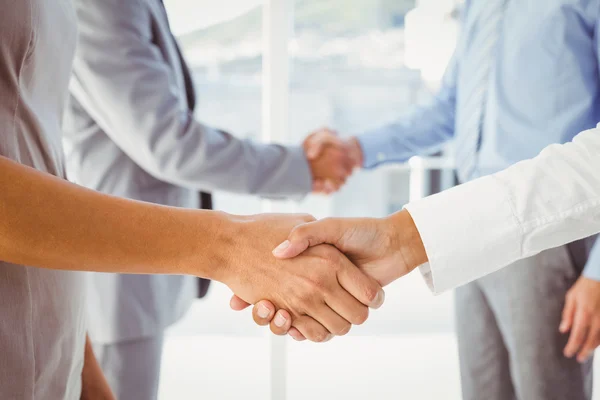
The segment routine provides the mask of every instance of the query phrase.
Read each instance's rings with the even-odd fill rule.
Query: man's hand
[[[238,238],[228,264],[232,266],[222,281],[231,288],[240,300],[252,305],[262,299],[268,299],[276,308],[288,310],[287,321],[304,336],[313,341],[324,341],[330,338],[331,334],[342,335],[348,332],[352,324],[361,324],[368,318],[368,307],[378,308],[383,303],[384,295],[380,285],[373,279],[364,274],[333,246],[323,245],[309,249],[299,256],[288,260],[274,258],[271,253],[273,248],[285,239],[294,227],[314,219],[308,216],[272,215],[261,215],[249,217],[238,217],[238,231],[230,236]],[[257,308],[257,315],[261,315],[261,310]]]
[[[301,225],[294,228],[284,242],[273,251],[275,256],[282,259],[295,257],[311,247],[326,243],[334,245],[365,273],[377,280],[380,285],[384,286],[405,275],[428,260],[418,232],[408,211],[402,211],[384,219],[363,218],[359,219],[326,219]],[[302,340],[302,333],[290,328],[289,315],[285,310],[277,309],[267,301],[261,301],[256,304],[253,311],[253,317],[259,325],[270,324],[272,332],[283,335],[289,330],[290,335],[298,340]],[[231,307],[235,310],[240,310],[248,306],[240,299],[234,297],[231,302]]]
[[[568,342],[564,350],[565,356],[570,358],[577,354],[577,360],[582,363],[586,361],[593,352],[600,344],[600,282],[581,276],[567,293],[565,305],[560,326],[560,332],[565,333],[571,331]]]
[[[325,128],[323,128],[308,135],[303,144],[305,152],[311,166],[311,170],[313,174],[313,192],[329,194],[339,189],[345,182],[348,176],[352,173],[353,169],[362,165],[362,151],[356,139],[343,140],[338,137],[336,132]]]
[[[89,337],[86,336],[86,340],[84,358],[84,363],[82,373],[82,385],[81,400],[116,400],[96,359],[92,347]]]

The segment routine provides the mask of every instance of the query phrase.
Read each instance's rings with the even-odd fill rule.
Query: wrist
[[[237,250],[239,217],[218,211],[181,210],[185,213],[181,217],[182,241],[176,242],[172,251],[179,263],[178,273],[196,276],[224,283],[228,281],[234,272],[233,268],[235,264],[233,260]],[[173,274],[177,271],[168,271]]]
[[[357,137],[354,136],[349,138],[346,142],[348,146],[350,156],[353,161],[355,166],[362,168],[364,164],[364,157],[362,147]]]
[[[386,225],[390,239],[391,247],[400,254],[404,262],[406,269],[406,274],[428,261],[427,255],[420,235],[416,226],[410,214],[407,210],[402,210],[391,215],[385,218]]]

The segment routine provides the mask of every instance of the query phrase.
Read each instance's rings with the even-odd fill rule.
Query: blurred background
[[[287,143],[299,143],[311,131],[323,126],[329,126],[348,136],[385,123],[411,110],[415,105],[428,99],[437,87],[455,45],[458,32],[457,16],[462,2],[457,0],[289,0],[285,18],[289,18],[288,31],[269,33],[289,38],[285,57],[289,57],[289,92],[288,131],[276,134]],[[285,353],[286,398],[291,400],[310,399],[460,399],[460,388],[457,353],[453,330],[452,293],[433,297],[417,273],[388,286],[385,306],[374,312],[365,326],[355,327],[348,336],[323,344],[286,342]],[[261,140],[263,83],[263,0],[165,0],[172,27],[193,70],[199,98],[198,117],[202,121],[244,137]],[[235,313],[228,308],[230,293],[226,287],[214,285],[208,297],[196,303],[183,321],[170,329],[165,349],[160,391],[160,399],[270,399],[270,369],[282,367],[271,364],[269,330],[254,326],[249,312]],[[451,155],[441,154],[436,158],[413,159],[409,164],[358,172],[339,193],[331,197],[310,196],[295,206],[296,210],[309,212],[316,216],[383,216],[400,209],[411,198],[429,194],[453,185],[453,171],[438,168],[451,166]],[[248,214],[261,212],[261,201],[253,197],[216,193],[216,208],[233,213]]]

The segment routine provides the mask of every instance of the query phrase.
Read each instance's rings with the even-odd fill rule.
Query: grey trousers
[[[518,262],[506,268],[456,290],[456,320],[463,396],[463,400],[590,400],[592,392],[592,359],[582,365],[575,360],[564,357],[563,352],[568,336],[559,333],[558,329],[566,293],[581,273],[572,261],[566,246],[562,246]]]
[[[94,351],[102,369],[105,374],[109,384],[118,400],[157,400],[162,351],[164,335],[107,344],[94,344]]]

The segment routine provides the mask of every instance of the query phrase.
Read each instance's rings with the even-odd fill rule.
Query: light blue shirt
[[[569,142],[578,132],[595,127],[600,118],[599,25],[600,0],[539,0],[509,1],[504,16],[501,36],[489,88],[479,155],[473,178],[497,172],[519,161],[534,157],[549,144]],[[444,75],[441,88],[429,104],[420,107],[394,123],[358,136],[364,153],[364,166],[369,169],[385,163],[405,161],[415,155],[427,155],[441,150],[445,143],[454,137],[457,98],[461,97],[461,88],[470,77],[461,73],[461,60],[478,31],[478,18],[480,11],[486,4],[486,0],[466,0],[462,33],[454,55]],[[600,246],[596,244],[585,268],[584,276],[600,281]]]

